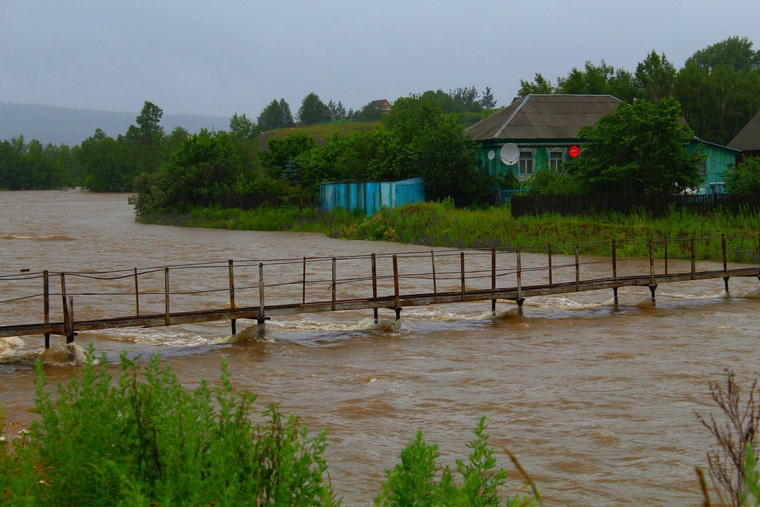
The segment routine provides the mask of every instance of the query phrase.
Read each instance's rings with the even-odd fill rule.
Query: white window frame
[[[557,149],[549,149],[547,158],[548,164],[548,169],[553,170],[559,174],[561,174],[565,171],[562,168],[564,164],[565,158],[565,150]],[[559,162],[559,166],[554,168],[555,162]],[[559,154],[559,158],[552,158],[555,157]]]
[[[535,171],[535,150],[525,149],[520,149],[520,158],[518,162],[518,179],[522,180],[531,178]],[[529,161],[529,168],[525,166],[527,166]]]

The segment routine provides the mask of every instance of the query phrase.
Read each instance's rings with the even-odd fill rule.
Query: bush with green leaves
[[[752,156],[745,159],[742,163],[737,166],[728,168],[723,175],[728,192],[739,194],[747,194],[760,193],[760,157],[756,156]]]
[[[326,447],[326,431],[310,438],[307,429],[297,417],[284,418],[273,404],[257,418],[253,406],[256,396],[248,393],[233,394],[226,362],[222,363],[221,386],[211,388],[204,380],[192,392],[181,385],[169,366],[162,366],[157,356],[143,369],[122,353],[118,379],[114,382],[104,358],[99,366],[90,347],[85,366],[66,385],[59,385],[57,400],[46,389],[46,378],[38,362],[35,407],[39,417],[28,432],[23,431],[15,441],[0,443],[0,503],[7,505],[193,505],[329,505],[337,502],[324,479],[327,467],[322,455]]]
[[[253,406],[257,396],[246,392],[234,393],[226,361],[222,361],[220,385],[212,388],[204,379],[193,391],[182,386],[170,366],[163,366],[157,354],[146,367],[122,353],[116,379],[112,374],[104,356],[98,362],[90,345],[83,368],[75,370],[69,383],[58,385],[57,397],[52,394],[39,361],[36,367],[35,411],[39,417],[28,430],[21,430],[16,438],[7,440],[4,414],[0,408],[0,504],[13,506],[58,505],[86,506],[213,505],[340,505],[342,501],[325,480],[328,466],[322,457],[327,445],[326,430],[312,438],[298,416],[283,417],[274,404],[257,416]],[[387,477],[376,505],[497,505],[520,506],[535,505],[531,497],[502,497],[507,474],[504,469],[495,470],[496,462],[483,417],[474,430],[475,438],[468,446],[472,451],[467,462],[457,459],[455,471],[437,465],[438,446],[426,443],[421,432],[401,453],[401,464],[386,472]],[[540,498],[533,486],[534,498]]]
[[[489,437],[486,433],[486,417],[482,417],[473,431],[475,438],[468,446],[471,450],[467,463],[457,458],[455,471],[461,480],[455,480],[455,475],[450,468],[441,466],[436,461],[439,457],[438,444],[430,444],[425,441],[422,431],[418,431],[416,437],[402,451],[400,455],[401,463],[385,471],[386,477],[382,491],[375,500],[375,505],[388,506],[435,506],[439,505],[458,506],[492,506],[505,505],[509,507],[535,506],[535,501],[540,499],[538,492],[534,489],[535,500],[523,495],[502,498],[502,491],[505,485],[507,473],[503,468],[495,469],[497,463],[493,448],[488,445]]]

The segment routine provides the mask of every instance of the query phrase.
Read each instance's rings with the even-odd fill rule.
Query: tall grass
[[[318,232],[345,239],[382,240],[436,247],[467,248],[497,248],[502,249],[540,247],[548,245],[601,244],[597,249],[588,248],[586,254],[609,255],[609,244],[613,239],[621,244],[620,254],[627,256],[648,256],[648,246],[642,240],[653,238],[679,238],[699,236],[741,235],[760,232],[760,213],[746,212],[736,215],[719,211],[708,216],[672,209],[666,217],[654,218],[644,211],[627,215],[615,213],[589,217],[568,217],[554,214],[513,218],[508,206],[472,210],[455,208],[450,200],[441,202],[412,204],[392,210],[386,209],[370,217],[338,209],[329,211],[313,209],[283,208],[262,208],[247,211],[216,208],[198,208],[188,215],[152,217],[147,220],[153,223],[246,230],[266,230]],[[736,248],[742,252],[757,252],[757,242],[749,238]],[[697,254],[700,258],[714,257],[715,252],[700,244]],[[682,248],[669,253],[686,257],[690,253]],[[659,254],[663,245],[657,245]]]

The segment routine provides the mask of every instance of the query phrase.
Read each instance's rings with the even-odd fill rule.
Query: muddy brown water
[[[694,465],[705,466],[705,452],[713,441],[693,415],[712,411],[707,384],[729,367],[748,382],[758,371],[757,279],[731,279],[730,292],[725,294],[722,279],[659,286],[656,308],[651,305],[648,288],[620,289],[620,306],[613,306],[610,290],[527,300],[521,318],[512,303],[499,301],[495,317],[488,302],[403,309],[401,321],[395,323],[392,312],[380,310],[380,324],[374,325],[371,312],[345,312],[276,318],[267,323],[264,336],[249,330],[232,339],[228,322],[81,333],[75,342],[83,348],[90,344],[115,362],[122,351],[147,357],[159,352],[190,388],[202,377],[217,382],[222,356],[227,357],[234,385],[259,394],[258,407],[279,401],[282,411],[300,415],[314,432],[326,427],[330,435],[327,456],[332,484],[347,505],[368,505],[379,491],[384,469],[397,463],[400,450],[421,428],[429,441],[439,443],[444,465],[467,455],[471,429],[484,414],[502,466],[510,470],[510,491],[524,488],[521,479],[499,447],[504,446],[514,453],[542,492],[545,505],[702,505]],[[429,248],[380,242],[342,241],[315,234],[210,230],[136,224],[125,194],[100,195],[77,191],[0,192],[0,275],[22,272],[103,270],[246,259],[348,256],[395,252],[430,252]],[[77,366],[56,350],[43,354],[43,337],[0,339],[0,404],[4,405],[10,432],[30,423],[34,392],[32,362],[42,355],[51,385],[66,380]],[[38,300],[28,304],[0,304],[0,323],[40,321],[42,311]],[[78,311],[96,313],[109,302],[94,301]],[[633,269],[648,270],[647,262],[635,261]],[[18,288],[6,284],[1,300]],[[239,321],[241,331],[255,322]],[[610,267],[602,262],[599,275]]]

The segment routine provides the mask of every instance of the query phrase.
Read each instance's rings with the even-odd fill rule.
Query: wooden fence
[[[511,198],[511,210],[514,217],[528,215],[559,214],[564,216],[579,215],[591,215],[605,213],[617,213],[628,214],[644,211],[656,217],[667,215],[672,210],[685,210],[701,214],[705,214],[720,211],[736,214],[747,211],[760,211],[760,194],[734,194],[688,195],[674,196],[666,195],[612,194],[595,194],[591,195],[552,195],[524,196],[516,195]]]

